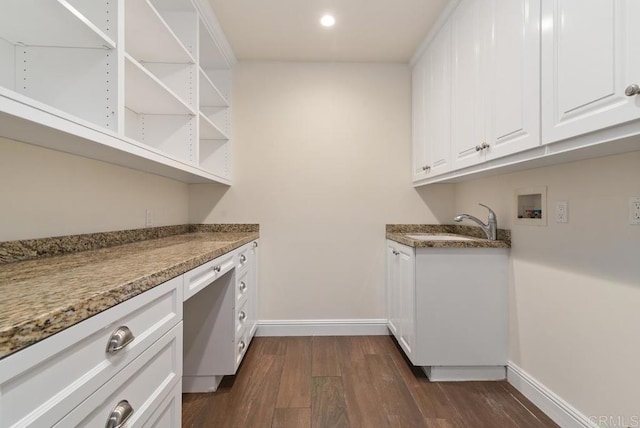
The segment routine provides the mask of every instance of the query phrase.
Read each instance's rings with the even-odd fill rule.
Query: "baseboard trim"
[[[348,336],[371,335],[388,335],[387,319],[333,319],[331,320],[263,320],[259,321],[256,336]]]
[[[507,367],[507,381],[538,407],[554,421],[563,428],[593,428],[598,426],[595,423],[530,375],[514,363],[510,361]]]

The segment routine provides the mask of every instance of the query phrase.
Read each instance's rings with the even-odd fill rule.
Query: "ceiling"
[[[209,0],[238,60],[315,61],[390,62],[408,62],[449,0]],[[334,14],[337,23],[331,28],[322,27],[318,21],[324,13]]]

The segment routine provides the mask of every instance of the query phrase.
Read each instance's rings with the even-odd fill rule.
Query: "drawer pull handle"
[[[125,347],[135,339],[135,337],[131,331],[127,326],[121,326],[116,329],[112,334],[109,340],[106,352],[112,354],[116,353]]]
[[[258,247],[258,243],[259,242],[255,241],[253,243],[253,248],[254,248]]]
[[[240,322],[243,322],[246,318],[246,313],[243,311],[241,311],[238,318]]]
[[[118,428],[123,427],[126,422],[132,415],[134,411],[131,405],[126,400],[122,400],[115,406],[110,415],[104,428]]]
[[[240,255],[240,263],[245,263],[246,261],[246,257],[244,255]]]
[[[221,266],[215,266],[214,269],[215,272],[218,273],[221,271]]]
[[[241,281],[239,288],[240,291],[243,292],[246,290],[247,286],[245,282],[243,281]]]
[[[241,352],[245,350],[246,345],[244,341],[240,341],[239,347],[239,351]]]

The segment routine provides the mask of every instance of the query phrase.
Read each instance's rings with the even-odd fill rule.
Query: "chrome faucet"
[[[466,219],[471,220],[477,223],[485,233],[488,240],[497,240],[497,218],[495,213],[492,209],[487,206],[483,204],[478,204],[489,210],[488,219],[488,224],[484,224],[482,221],[475,217],[468,214],[461,214],[456,216],[453,220],[456,222],[460,222]]]

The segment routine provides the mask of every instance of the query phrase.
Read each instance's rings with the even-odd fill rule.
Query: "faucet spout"
[[[495,213],[492,209],[487,206],[483,204],[478,204],[488,209],[489,211],[487,224],[486,224],[476,217],[468,214],[460,214],[454,217],[454,222],[460,222],[464,220],[469,220],[473,221],[478,224],[480,228],[484,231],[486,236],[488,240],[497,240],[497,217]]]

